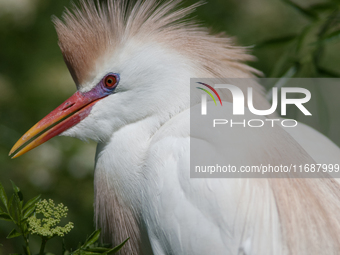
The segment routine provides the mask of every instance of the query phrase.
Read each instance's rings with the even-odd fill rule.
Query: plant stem
[[[25,247],[27,255],[31,255],[30,249],[29,246],[28,241],[24,236],[25,246],[27,247]]]
[[[44,253],[45,247],[48,239],[47,239],[43,237],[42,236],[42,241],[40,250],[39,255],[43,255]]]
[[[27,255],[31,255],[31,252],[29,246],[29,237],[28,233],[27,235],[23,234],[25,233],[23,226],[19,223],[17,223],[17,225],[19,228],[21,232],[25,243],[25,247],[26,253]]]

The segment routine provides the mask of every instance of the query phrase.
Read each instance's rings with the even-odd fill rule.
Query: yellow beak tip
[[[15,156],[17,155],[13,155],[13,152],[11,152],[7,155],[10,157],[11,157],[11,159],[17,158]]]
[[[13,159],[13,156],[12,156],[16,150],[15,148],[14,150],[14,146],[10,151],[8,155],[9,156],[11,157],[11,155]]]

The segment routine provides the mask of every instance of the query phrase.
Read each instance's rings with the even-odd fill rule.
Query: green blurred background
[[[27,199],[41,193],[43,198],[51,198],[58,203],[62,202],[69,207],[69,220],[75,223],[75,227],[67,237],[66,243],[68,247],[82,241],[94,230],[93,217],[93,173],[95,146],[94,142],[84,143],[72,138],[59,137],[52,140],[15,160],[8,158],[8,152],[14,144],[28,129],[77,90],[64,63],[57,42],[57,36],[51,20],[52,15],[60,17],[65,7],[71,7],[70,0],[0,0],[0,180],[9,192],[11,188],[10,179],[19,186]],[[338,77],[340,58],[340,31],[339,0],[295,0],[296,5],[289,1],[273,0],[207,0],[205,5],[199,8],[195,14],[202,24],[212,28],[213,32],[224,32],[234,37],[239,45],[253,47],[249,50],[256,56],[257,60],[249,64],[264,72],[265,77]],[[318,110],[310,124],[328,136],[339,145],[340,141],[338,112],[340,107],[337,88],[329,89],[317,88],[317,104]],[[12,227],[11,223],[0,221],[0,254],[8,254],[12,252],[21,252],[20,239],[5,240]],[[59,242],[57,238],[48,245],[47,249],[61,254]],[[40,245],[40,240],[32,238],[32,249]],[[187,0],[183,5],[189,5],[197,1]],[[294,117],[296,113],[292,109],[289,116]]]

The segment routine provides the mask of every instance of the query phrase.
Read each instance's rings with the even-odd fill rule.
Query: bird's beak
[[[16,153],[12,158],[18,157],[56,136],[75,125],[88,116],[93,106],[100,98],[94,97],[92,93],[82,93],[78,91],[58,107],[36,124],[19,139],[10,151],[9,155],[13,155],[14,151]],[[17,151],[20,147],[21,149]]]

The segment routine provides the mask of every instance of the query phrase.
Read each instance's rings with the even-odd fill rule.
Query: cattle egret
[[[229,78],[252,77],[257,71],[242,62],[252,59],[243,48],[234,46],[229,38],[223,35],[211,35],[208,30],[187,19],[183,21],[199,4],[187,8],[179,7],[180,0],[160,3],[156,0],[139,0],[133,5],[123,1],[108,0],[102,6],[82,0],[80,6],[64,13],[63,20],[54,19],[60,46],[64,59],[77,87],[77,92],[34,126],[15,144],[10,153],[17,157],[57,135],[76,137],[83,140],[92,139],[98,143],[96,155],[94,180],[95,196],[95,216],[97,225],[114,245],[130,237],[120,254],[216,255],[237,254],[277,255],[282,254],[340,254],[340,186],[334,179],[273,178],[263,179],[240,178],[208,179],[191,179],[189,173],[189,152],[190,146],[189,109],[200,104],[200,98],[195,102],[189,101],[190,77],[204,78],[225,77]],[[215,142],[210,142],[210,147],[220,152],[226,160],[231,159],[233,153],[227,153],[226,144],[234,144],[228,151],[237,153],[246,165],[255,164],[255,157],[241,155],[246,146],[248,155],[259,155],[265,162],[268,157],[271,162],[281,164],[291,157],[302,163],[339,160],[340,150],[330,141],[316,131],[302,124],[295,129],[239,129]],[[259,85],[252,84],[254,101],[257,107],[270,108]],[[209,142],[209,134],[203,133],[191,138]],[[257,137],[257,143],[250,147],[244,140]],[[232,104],[225,96],[223,104]]]

